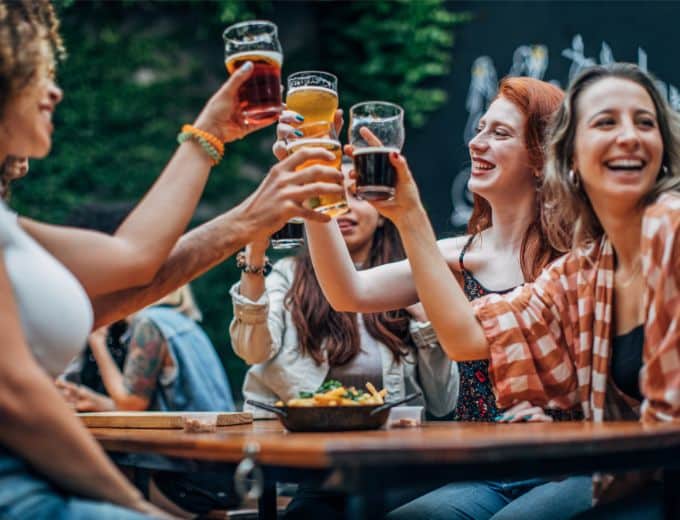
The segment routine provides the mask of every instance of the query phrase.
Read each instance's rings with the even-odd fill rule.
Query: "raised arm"
[[[304,207],[303,203],[313,195],[336,193],[341,190],[342,174],[333,168],[317,165],[295,172],[295,167],[311,159],[318,158],[330,159],[330,153],[322,150],[308,148],[297,152],[274,166],[255,192],[238,206],[185,234],[171,251],[170,255],[151,281],[145,285],[100,296],[93,300],[96,327],[116,321],[156,301],[166,294],[189,282],[232,255],[251,241],[268,237],[292,217],[301,217],[310,220],[328,221],[328,217]]]
[[[417,295],[407,260],[385,264],[361,271],[357,270],[353,263],[336,222],[332,222],[325,224],[306,222],[307,241],[315,272],[325,296],[336,311],[368,313],[399,309],[417,302]]]
[[[234,285],[230,291],[234,309],[234,316],[229,328],[231,344],[234,352],[248,364],[262,363],[274,357],[280,350],[287,325],[285,310],[285,298],[292,284],[296,261],[292,258],[285,258],[275,264],[270,275],[265,280],[262,275],[243,273],[240,282]],[[255,243],[246,248],[249,265],[256,265],[264,262],[262,250],[263,245]],[[261,253],[256,252],[259,247]]]
[[[471,306],[458,282],[452,273],[437,244],[431,224],[421,203],[416,185],[412,177],[405,159],[400,154],[391,153],[390,160],[397,170],[397,192],[394,200],[375,204],[376,208],[385,216],[394,222],[398,229],[412,270],[412,275],[420,302],[422,303],[436,333],[440,344],[449,357],[458,361],[485,359],[489,358],[489,349],[486,338]]]
[[[212,162],[211,158],[195,140],[189,140],[180,145],[158,179],[146,195],[123,223],[113,236],[95,232],[42,224],[28,219],[21,219],[22,227],[56,257],[77,277],[91,297],[133,286],[149,283],[163,263],[191,218],[206,183]],[[234,141],[263,125],[243,126],[238,100],[238,89],[250,75],[252,66],[239,68],[208,102],[193,125],[199,129],[210,132],[223,142]]]

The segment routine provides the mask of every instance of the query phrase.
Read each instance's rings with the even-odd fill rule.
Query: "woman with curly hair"
[[[219,253],[205,240],[190,240],[196,246],[174,256],[173,248],[193,213],[211,169],[220,156],[219,147],[262,127],[263,123],[246,124],[238,100],[238,89],[252,75],[252,62],[238,69],[206,104],[157,181],[113,235],[40,223],[26,218],[18,218],[0,201],[0,343],[4,349],[0,368],[0,518],[137,518],[148,512],[162,517],[163,513],[147,502],[116,468],[62,399],[52,381],[80,349],[94,324],[106,325],[100,313],[102,299],[108,301],[104,312],[110,321],[161,297],[159,286],[168,292],[209,267],[229,254],[230,247],[222,247]],[[44,158],[51,148],[52,115],[63,94],[54,81],[55,60],[63,52],[52,5],[40,0],[0,1],[0,165],[10,157]],[[223,225],[236,248],[249,239],[270,233],[292,216],[321,217],[301,204],[314,193],[339,192],[340,172],[319,166],[294,173],[312,184],[302,187],[292,174],[296,166],[311,158],[327,158],[328,152],[308,151],[295,154],[284,165],[277,165],[252,196],[208,229],[213,233]],[[116,296],[140,286],[145,292],[143,298],[133,300]],[[178,273],[157,278],[160,271]]]

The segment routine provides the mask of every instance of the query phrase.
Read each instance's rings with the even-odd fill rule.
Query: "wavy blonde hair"
[[[581,247],[600,239],[604,231],[583,188],[569,181],[569,171],[572,167],[577,121],[576,105],[580,95],[592,85],[607,78],[618,78],[635,82],[647,91],[654,105],[663,145],[662,167],[652,188],[641,200],[642,207],[648,205],[664,192],[677,191],[680,187],[680,116],[672,110],[655,85],[655,80],[635,64],[617,63],[607,66],[594,66],[583,71],[572,83],[566,92],[564,100],[553,120],[548,137],[548,153],[543,188],[544,209],[543,222],[548,238],[555,249],[566,252],[573,248]]]

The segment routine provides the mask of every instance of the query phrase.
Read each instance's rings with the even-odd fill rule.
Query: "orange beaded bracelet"
[[[211,157],[213,166],[217,165],[222,160],[224,152],[224,145],[217,137],[210,133],[187,124],[182,126],[181,131],[177,139],[180,144],[191,138],[196,141],[203,147],[207,154]]]

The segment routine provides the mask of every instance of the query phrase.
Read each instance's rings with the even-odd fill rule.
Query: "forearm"
[[[152,303],[172,291],[191,281],[238,251],[252,238],[253,231],[242,216],[241,205],[198,227],[184,235],[175,246],[167,259],[149,284],[104,295],[93,300],[93,306],[95,314],[95,328],[123,318]]]
[[[105,343],[105,338],[93,338],[94,334],[90,338],[90,344],[92,352],[100,372],[103,384],[108,394],[115,403],[118,404],[126,400],[130,395],[125,387],[122,374],[112,357]],[[125,409],[124,405],[115,407]]]
[[[459,361],[479,359],[489,358],[488,346],[480,324],[476,318],[472,308],[447,264],[438,247],[432,227],[427,216],[422,208],[402,214],[397,224],[408,259],[419,298],[436,333],[442,347],[449,357]]]
[[[0,430],[0,444],[6,446],[25,460],[40,473],[72,493],[129,507],[137,507],[142,499],[141,495],[114,466],[95,440],[91,437],[80,421],[67,406],[52,383],[44,373],[37,368],[23,366],[17,374],[7,373],[2,376],[0,414],[3,418]]]
[[[325,224],[306,222],[308,246],[316,275],[322,290],[331,305],[336,311],[369,313],[400,309],[416,302],[417,297],[407,262],[396,262],[359,271],[355,267],[341,233],[335,222]]]
[[[248,273],[244,271],[241,275],[240,282],[240,294],[253,301],[257,301],[265,291],[265,277],[260,273]],[[264,267],[265,259],[266,244],[248,244],[245,249],[245,260],[247,265],[253,267]]]
[[[116,237],[125,241],[134,257],[143,259],[147,272],[154,273],[159,269],[179,237],[186,228],[204,189],[211,167],[211,159],[198,143],[190,140],[180,145],[156,182],[115,233]]]

